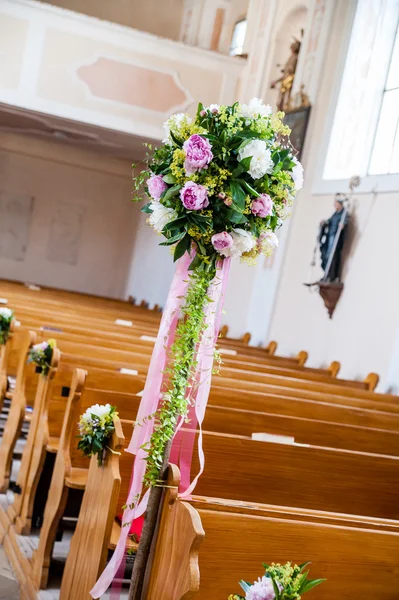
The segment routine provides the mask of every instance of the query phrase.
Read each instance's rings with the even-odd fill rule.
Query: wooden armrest
[[[69,476],[66,477],[65,481],[65,485],[70,488],[75,489],[84,490],[86,486],[88,475],[88,469],[78,468],[72,468]]]
[[[121,532],[121,526],[115,519],[113,522],[109,546],[110,549],[114,550],[118,542]],[[128,537],[126,544],[126,549],[131,550],[137,550],[138,544],[134,542]]]
[[[51,453],[57,453],[59,445],[59,438],[54,437],[50,437],[48,442],[46,446],[46,450]]]

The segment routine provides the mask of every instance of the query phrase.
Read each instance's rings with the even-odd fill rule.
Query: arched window
[[[243,51],[246,34],[247,26],[247,19],[245,18],[237,22],[234,28],[230,50],[229,54],[232,56],[238,56],[243,54]]]

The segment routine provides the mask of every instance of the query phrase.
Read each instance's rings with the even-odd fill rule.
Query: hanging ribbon
[[[138,501],[142,494],[143,482],[147,464],[146,453],[142,446],[149,442],[154,429],[154,419],[148,419],[158,408],[161,398],[163,375],[168,355],[168,351],[173,342],[180,313],[190,281],[188,267],[193,259],[187,252],[178,262],[161,321],[149,368],[133,434],[127,451],[135,455],[132,480],[121,525],[131,522],[145,513],[147,507],[150,490]],[[217,266],[217,273],[208,290],[208,295],[211,300],[205,307],[205,329],[198,348],[197,373],[196,378],[198,383],[195,387],[195,402],[194,413],[200,428],[198,445],[200,472],[189,486],[192,452],[195,433],[195,427],[192,431],[192,440],[180,447],[180,464],[183,469],[184,481],[189,487],[183,493],[185,497],[192,492],[204,467],[205,459],[202,447],[202,425],[210,388],[215,345],[219,330],[223,300],[230,266],[230,259],[226,259]],[[129,530],[129,526],[122,526],[119,540],[112,557],[90,594],[94,598],[100,598],[111,584],[123,560]],[[175,434],[179,434],[185,419],[181,419]],[[175,436],[172,453],[176,452]]]

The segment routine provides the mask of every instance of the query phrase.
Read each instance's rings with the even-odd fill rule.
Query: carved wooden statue
[[[295,40],[291,45],[291,54],[282,71],[282,76],[271,83],[271,88],[275,89],[278,83],[280,84],[279,95],[276,104],[279,111],[287,111],[290,106],[291,94],[295,76],[301,44],[300,40]]]

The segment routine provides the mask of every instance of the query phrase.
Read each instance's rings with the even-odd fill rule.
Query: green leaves
[[[233,180],[230,184],[230,193],[233,201],[233,205],[235,209],[241,212],[245,209],[245,193],[241,186],[241,182],[237,180]]]
[[[244,224],[248,222],[248,218],[243,214],[232,209],[229,209],[226,214],[227,218],[231,223],[236,224]]]
[[[184,147],[183,146],[183,141],[177,138],[174,133],[170,129],[170,136],[175,144],[180,148]]]
[[[232,174],[234,178],[240,177],[239,176],[243,173],[248,172],[253,157],[251,156],[245,158],[239,162],[238,167],[234,170]]]
[[[239,584],[243,590],[243,591],[247,593],[249,590],[250,592],[251,585],[243,580],[242,579],[239,583]]]
[[[167,174],[163,176],[163,181],[164,179],[165,183],[170,184],[176,183],[176,177],[171,173],[167,173]]]
[[[243,186],[250,195],[252,197],[259,197],[260,195],[248,182],[243,180],[242,183]]]
[[[185,231],[181,232],[180,232],[175,235],[174,235],[165,241],[159,244],[162,246],[168,246],[172,245],[181,240],[184,235],[185,237]]]
[[[163,202],[166,203],[170,200],[175,196],[177,195],[181,188],[182,187],[178,184],[175,185],[167,189],[162,196]]]
[[[184,255],[186,251],[190,249],[191,242],[191,238],[187,235],[185,235],[179,242],[176,246],[174,254],[174,262],[175,262]]]
[[[148,203],[141,208],[141,212],[149,214],[152,214],[151,206],[152,202]]]
[[[309,562],[304,563],[299,566],[288,562],[284,565],[271,563],[271,565],[264,563],[265,573],[264,577],[269,579],[273,587],[275,600],[300,600],[303,594],[325,581],[324,579],[307,580],[309,571],[303,572]],[[251,590],[252,586],[249,582],[239,581],[240,585],[246,594]],[[235,600],[236,596],[231,595],[228,600]]]

